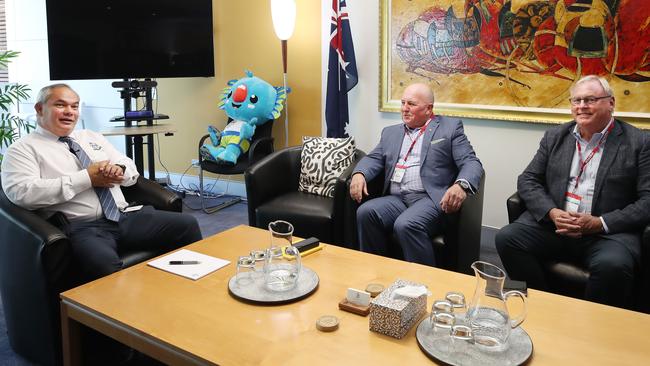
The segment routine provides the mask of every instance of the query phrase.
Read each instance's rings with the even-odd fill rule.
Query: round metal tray
[[[502,351],[492,351],[480,346],[475,345],[464,341],[456,341],[454,345],[450,336],[448,330],[433,330],[431,324],[428,316],[422,320],[417,329],[416,336],[420,349],[429,357],[437,361],[452,365],[473,366],[471,365],[492,366],[520,365],[528,360],[532,354],[533,350],[533,346],[532,341],[527,333],[520,327],[513,329],[508,339],[508,344],[506,349]]]
[[[264,277],[262,273],[252,277],[251,280],[237,281],[236,276],[231,277],[228,284],[229,293],[234,297],[245,302],[249,302],[274,305],[287,303],[299,300],[308,296],[313,293],[317,289],[319,282],[319,277],[312,269],[302,266],[297,286],[291,290],[282,292],[276,292],[268,290],[264,284]]]

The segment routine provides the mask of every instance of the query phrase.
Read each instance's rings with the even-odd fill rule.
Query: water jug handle
[[[512,290],[507,292],[503,295],[505,304],[507,310],[507,301],[509,297],[514,296],[519,297],[522,301],[523,305],[523,309],[521,313],[518,317],[514,318],[515,317],[510,316],[510,324],[512,328],[515,328],[521,324],[525,320],[527,313],[527,307],[525,295],[519,291]]]

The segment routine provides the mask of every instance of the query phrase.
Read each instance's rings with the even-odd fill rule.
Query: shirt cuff
[[[607,233],[609,233],[609,230],[602,216],[599,217],[599,218],[602,224],[604,232]]]

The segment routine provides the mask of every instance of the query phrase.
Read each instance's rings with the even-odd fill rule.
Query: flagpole
[[[283,84],[285,92],[287,96],[285,100],[285,121],[284,125],[285,129],[285,147],[289,147],[289,133],[288,118],[289,112],[288,99],[288,95],[287,72],[287,40],[281,40],[282,47],[283,69]]]

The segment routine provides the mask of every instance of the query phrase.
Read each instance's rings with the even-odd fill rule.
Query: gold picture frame
[[[580,19],[566,8],[563,13],[572,15],[558,21],[554,18],[534,29],[529,24],[527,39],[517,17],[524,13],[551,11],[547,18],[557,16],[556,6],[563,6],[564,2],[513,0],[380,0],[380,77],[379,110],[383,112],[400,112],[400,95],[406,86],[415,82],[424,82],[431,85],[436,95],[435,110],[437,114],[460,117],[543,123],[561,123],[571,120],[569,100],[569,87],[594,60],[599,60],[597,51],[584,52],[576,40],[562,44],[557,35],[560,26],[576,30]],[[626,50],[634,61],[642,60],[631,75],[628,61],[627,74],[618,75],[611,73],[606,76],[614,90],[617,104],[615,115],[642,128],[650,129],[650,104],[645,101],[650,93],[650,61],[646,61],[645,50],[635,50],[629,46],[650,36],[650,30],[624,33],[627,28],[617,26],[617,20],[623,15],[634,13],[636,22],[650,19],[650,4],[635,3],[635,9],[616,9],[618,17],[613,17],[603,8],[604,0],[595,0],[589,5],[607,15],[600,30],[603,35],[602,61],[612,61],[615,68],[623,60],[620,53]],[[486,19],[507,18],[500,9],[505,3],[510,3],[513,29],[520,32],[519,37],[504,37],[491,43],[482,39],[493,39],[494,30]],[[560,50],[566,49],[566,59],[579,61],[576,70],[565,67],[554,70],[559,59],[550,58],[542,52],[534,53],[540,36],[553,43],[551,34]],[[516,48],[509,54],[501,53],[505,47]],[[551,24],[556,29],[543,29]],[[449,28],[462,31],[455,34]],[[610,55],[612,49],[618,54]]]

